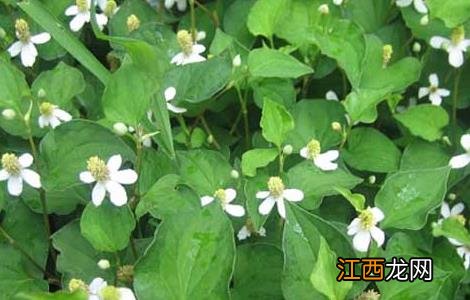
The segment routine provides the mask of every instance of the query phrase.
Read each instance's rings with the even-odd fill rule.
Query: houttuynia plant
[[[20,299],[159,300],[285,299],[289,300],[466,299],[470,296],[470,234],[467,219],[470,211],[470,0],[0,0],[0,300]]]

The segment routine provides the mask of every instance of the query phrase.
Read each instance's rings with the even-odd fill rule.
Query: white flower
[[[91,0],[76,0],[76,4],[68,7],[65,12],[65,16],[74,16],[70,22],[69,26],[72,31],[76,32],[80,30],[85,24],[90,22],[91,14],[90,10],[91,8]],[[95,14],[97,23],[101,30],[106,25],[108,21],[108,17],[103,13]]]
[[[247,225],[244,225],[239,231],[237,235],[238,240],[244,240],[250,237],[251,237],[253,231],[258,235],[264,237],[266,236],[266,229],[263,227],[261,227],[259,231],[254,231],[254,229],[250,229]]]
[[[193,39],[190,33],[186,30],[180,30],[177,34],[177,39],[179,44],[182,51],[174,56],[170,62],[177,65],[183,65],[193,63],[201,62],[207,59],[200,55],[202,53],[206,50],[204,46],[196,43],[193,43]]]
[[[166,101],[167,109],[175,113],[183,113],[187,111],[185,108],[182,108],[175,106],[169,102],[171,101],[175,98],[176,94],[176,89],[173,87],[168,87],[164,92],[164,97]]]
[[[326,100],[340,101],[339,100],[339,99],[337,95],[333,90],[329,90],[329,92],[328,90],[325,96]]]
[[[15,23],[16,36],[19,40],[15,42],[7,49],[11,57],[15,57],[20,54],[22,64],[26,67],[31,67],[34,65],[36,58],[38,54],[35,44],[43,44],[49,41],[51,37],[49,33],[45,32],[35,35],[31,36],[28,23],[22,19],[17,19]]]
[[[262,215],[268,215],[276,203],[279,215],[283,218],[287,217],[286,216],[285,206],[284,199],[288,201],[294,202],[298,202],[303,200],[304,194],[301,190],[295,189],[286,189],[281,178],[279,177],[271,177],[268,182],[268,191],[261,191],[256,193],[256,199],[264,199],[258,208],[259,213]]]
[[[465,149],[466,153],[452,157],[450,161],[449,160],[449,165],[454,169],[462,168],[469,164],[470,162],[470,134],[463,134],[460,140],[461,146]]]
[[[335,150],[331,150],[321,154],[321,149],[320,144],[317,140],[313,139],[305,147],[300,150],[300,155],[308,160],[312,160],[316,166],[322,170],[327,171],[336,170],[338,166],[334,161],[339,158],[339,151]]]
[[[179,11],[183,11],[186,10],[187,4],[187,0],[165,0],[165,2],[164,4],[167,9],[171,9],[174,5],[176,3],[177,8]]]
[[[97,4],[106,16],[109,18],[116,14],[118,12],[119,8],[114,0],[98,0]]]
[[[122,122],[117,122],[113,124],[113,130],[117,135],[122,136],[123,136],[129,132],[127,131],[130,131],[126,125]]]
[[[148,148],[152,147],[152,141],[151,136],[155,135],[153,134],[144,134],[143,130],[141,127],[137,133],[135,129],[135,128],[131,126],[128,127],[128,132],[132,133],[136,133],[133,135],[136,136],[141,141],[143,146]],[[151,122],[150,116],[151,118],[151,113],[147,112],[147,116]],[[123,123],[120,123],[125,126],[127,126]],[[115,126],[117,124],[116,122]]]
[[[81,181],[88,184],[95,182],[96,183],[92,191],[92,201],[95,206],[101,206],[107,191],[110,195],[110,201],[117,206],[124,206],[128,201],[126,191],[122,185],[129,185],[135,183],[138,177],[137,173],[131,169],[119,170],[122,164],[122,159],[121,155],[114,155],[106,163],[97,156],[91,157],[87,162],[87,171],[81,172],[79,176]]]
[[[385,237],[384,233],[381,229],[376,226],[377,223],[384,219],[384,214],[380,209],[376,207],[372,208],[368,207],[368,208],[360,212],[359,216],[352,221],[348,227],[347,235],[354,235],[353,241],[353,245],[355,249],[361,252],[366,252],[368,249],[372,238],[376,241],[378,246],[381,247],[384,242]]]
[[[419,89],[418,96],[420,99],[428,95],[429,95],[429,99],[433,105],[439,106],[440,105],[442,101],[442,97],[446,97],[450,95],[450,91],[446,89],[440,89],[439,86],[439,80],[437,75],[433,73],[429,77],[430,86],[428,87],[422,87]]]
[[[241,59],[241,58],[240,54],[237,54],[232,60],[232,66],[235,67],[240,67],[242,62]]]
[[[230,188],[227,189],[218,189],[214,194],[214,196],[204,196],[200,198],[201,204],[203,207],[213,202],[215,199],[219,200],[222,207],[224,211],[231,215],[236,217],[240,217],[245,215],[245,210],[243,206],[235,204],[230,204],[236,197],[236,190]]]
[[[463,262],[465,269],[469,269],[470,267],[470,248],[466,246],[459,246],[461,247],[457,247],[456,250],[458,254],[463,260]]]
[[[405,7],[410,6],[413,2],[414,7],[419,13],[426,14],[428,13],[428,9],[426,5],[424,0],[396,0],[396,5],[400,7]]]
[[[462,213],[464,209],[464,205],[462,203],[458,203],[455,205],[450,209],[449,205],[447,202],[443,202],[442,206],[441,207],[440,213],[443,218],[438,220],[438,224],[442,223],[443,220],[449,218],[455,218],[458,220],[462,219],[463,216],[460,214]],[[454,239],[450,238],[448,238],[449,242],[454,245],[460,246],[462,244],[461,243]],[[465,221],[463,218],[463,223],[465,223]]]
[[[318,11],[323,15],[328,15],[329,13],[329,8],[328,4],[322,4],[318,7]]]
[[[42,102],[39,109],[40,111],[40,115],[38,119],[39,128],[43,128],[50,125],[53,129],[60,125],[63,122],[67,122],[72,120],[72,116],[67,112],[59,108],[59,107],[48,102]]]
[[[445,49],[449,54],[448,60],[450,65],[457,68],[463,65],[464,61],[464,53],[470,45],[470,40],[465,38],[465,34],[464,30],[462,26],[461,26],[454,29],[452,33],[451,39],[446,38],[438,36],[431,37],[430,44],[433,48],[440,49]]]
[[[134,294],[131,289],[127,288],[117,288],[113,286],[108,286],[106,281],[100,277],[93,279],[93,281],[89,284],[88,289],[88,300],[104,300],[108,299],[127,300],[135,300],[136,298]]]
[[[333,4],[337,5],[338,6],[342,5],[342,4],[344,0],[333,0]]]
[[[23,154],[18,158],[15,154],[7,153],[1,157],[2,168],[0,171],[0,181],[4,181],[7,180],[7,187],[9,194],[13,196],[18,196],[22,194],[23,188],[23,180],[31,186],[38,189],[41,188],[41,182],[39,174],[32,170],[27,168],[32,165],[33,161],[33,157],[28,153]]]

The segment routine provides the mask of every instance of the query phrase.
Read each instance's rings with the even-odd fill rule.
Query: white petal
[[[377,243],[377,244],[380,248],[383,244],[385,239],[385,235],[383,231],[379,228],[375,226],[371,228],[370,233],[372,237]]]
[[[148,138],[144,138],[143,142],[142,140],[142,145],[147,148],[153,147],[152,146],[152,142],[151,138],[147,137]]]
[[[172,64],[181,65],[184,63],[185,58],[184,53],[179,53],[177,54],[172,58],[171,62]]]
[[[225,189],[226,202],[229,203],[233,201],[236,197],[237,194],[235,189],[229,188],[227,189]]]
[[[243,226],[239,231],[237,235],[238,240],[244,240],[251,236],[251,232],[248,230],[246,226]]]
[[[296,189],[285,189],[283,195],[283,197],[289,201],[295,202],[302,201],[304,197],[304,193],[300,190]]]
[[[121,170],[116,172],[112,172],[111,175],[111,180],[115,181],[121,184],[127,184],[125,185],[133,184],[137,181],[138,177],[138,175],[134,170],[130,169],[125,169],[127,170]]]
[[[186,9],[187,5],[187,0],[176,0],[178,10],[180,11],[184,11]]]
[[[122,164],[122,159],[121,155],[117,154],[110,157],[107,163],[107,166],[110,172],[113,172],[118,171]]]
[[[461,146],[467,151],[469,151],[470,149],[470,134],[466,134],[462,135],[462,136],[460,140]]]
[[[443,202],[440,210],[440,213],[442,217],[447,218],[450,216],[450,210],[449,206],[447,202]]]
[[[429,81],[431,85],[436,87],[439,86],[439,80],[437,74],[434,73],[429,75]]]
[[[51,117],[49,118],[51,119],[49,119],[51,127],[54,129],[61,124],[60,120],[57,117],[53,116]]]
[[[454,169],[462,168],[469,164],[470,162],[470,155],[468,154],[461,154],[463,155],[459,155],[452,157],[450,161],[449,160],[449,165]]]
[[[376,222],[379,222],[383,220],[384,218],[384,214],[381,209],[378,208],[378,207],[374,207],[370,209],[374,218],[375,223]]]
[[[89,288],[90,293],[94,294],[98,294],[101,290],[107,286],[107,282],[103,279],[99,277],[94,279],[93,280],[89,285],[88,290]]]
[[[210,196],[204,196],[200,198],[201,204],[201,206],[205,206],[213,202],[215,198]]]
[[[329,159],[329,157],[324,155],[325,154],[321,154],[314,158],[314,164],[319,168],[324,171],[330,171],[335,170],[339,167],[338,166],[336,163],[332,163]]]
[[[29,42],[31,43],[25,44],[24,43],[21,52],[21,60],[22,64],[26,67],[31,67],[33,66],[37,56],[37,52],[36,48],[33,43]]]
[[[78,7],[75,5],[71,5],[73,6],[69,6],[65,11],[65,15],[68,16],[77,15],[79,12]]]
[[[261,191],[256,193],[256,198],[259,199],[263,199],[267,198],[270,194],[270,192],[268,191]]]
[[[176,0],[165,0],[164,4],[167,9],[172,9],[170,8],[174,5],[175,1]]]
[[[226,204],[224,208],[225,211],[229,214],[236,217],[241,217],[245,215],[245,210],[243,206],[234,204]]]
[[[7,180],[10,176],[8,172],[6,170],[2,169],[1,171],[0,169],[0,181],[3,181]]]
[[[88,183],[86,184],[92,183],[96,180],[95,179],[89,171],[83,171],[85,172],[81,172],[79,175],[80,180],[84,183]]]
[[[438,36],[433,36],[430,41],[430,45],[434,48],[439,49],[446,45],[450,44],[450,40],[446,38]]]
[[[103,12],[106,9],[108,0],[99,0],[95,3],[97,3],[99,7]]]
[[[43,44],[49,41],[51,38],[50,34],[46,32],[38,34],[37,35],[31,36],[31,41],[35,44]]]
[[[61,120],[65,122],[72,120],[72,116],[67,112],[61,109],[57,108],[56,107],[53,111],[54,116],[55,116]]]
[[[429,99],[433,105],[439,106],[442,102],[442,99],[440,95],[436,92],[429,94]]]
[[[127,195],[126,191],[122,185],[116,182],[109,180],[106,184],[106,189],[110,194],[110,199],[113,204],[117,206],[122,206],[126,204],[127,202]]]
[[[467,269],[468,270],[470,266],[470,254],[468,254],[464,256],[464,265],[465,269]]]
[[[267,215],[270,213],[276,202],[273,197],[267,197],[260,205],[258,208],[258,212],[262,215]]]
[[[132,290],[128,288],[117,288],[118,291],[120,295],[120,299],[118,300],[136,300],[136,298]]]
[[[41,183],[39,174],[29,169],[23,169],[21,172],[21,177],[31,186],[38,189],[39,188],[41,188]]]
[[[419,13],[426,14],[428,13],[428,10],[426,5],[423,0],[414,0],[414,6],[415,8]]]
[[[430,93],[430,89],[427,87],[422,87],[420,88],[419,89],[418,94],[418,98],[422,98],[424,97]]]
[[[108,17],[104,14],[96,14],[96,21],[100,29],[102,30],[104,26],[108,23]]]
[[[106,192],[106,188],[105,187],[103,184],[98,182],[94,187],[92,191],[92,200],[93,204],[97,207],[101,205],[105,197]]]
[[[360,231],[354,236],[353,241],[353,245],[355,249],[361,252],[367,252],[371,239],[370,233],[367,231]]]
[[[462,213],[464,209],[464,204],[462,203],[457,203],[457,204],[453,206],[450,212],[450,215],[454,216],[458,215]]]
[[[195,54],[199,54],[204,52],[206,49],[204,45],[198,44],[194,44],[192,48],[192,52]]]
[[[263,227],[261,227],[258,232],[259,235],[265,237],[266,235],[266,229]]]
[[[307,147],[303,147],[300,151],[300,156],[306,159],[308,159],[308,151]]]
[[[23,44],[23,43],[19,41],[15,41],[8,49],[8,53],[9,52],[11,57],[16,57],[21,51]]]
[[[170,103],[167,102],[167,109],[175,113],[184,113],[188,110],[186,108],[182,108],[175,106]]]
[[[285,204],[283,199],[281,198],[276,201],[277,205],[277,209],[280,216],[285,219],[286,215]]]
[[[18,196],[22,193],[23,187],[23,179],[19,176],[10,176],[7,183],[7,186],[9,194],[13,196]]]
[[[339,99],[337,95],[334,91],[330,90],[326,93],[325,97],[327,101],[328,100],[331,100],[338,101]]]
[[[338,6],[342,4],[343,0],[333,0],[333,3]]]
[[[40,128],[43,128],[47,126],[48,124],[48,122],[46,121],[44,116],[42,115],[41,114],[38,118],[38,124]]]
[[[184,65],[193,63],[197,63],[205,61],[206,59],[198,54],[194,53],[186,57],[185,57],[182,63]]]
[[[441,97],[446,97],[450,95],[450,91],[446,89],[438,89],[437,92]]]
[[[412,2],[414,0],[396,0],[396,5],[400,7],[405,7],[409,6]]]
[[[454,48],[450,48],[449,51],[449,64],[452,66],[457,68],[463,65],[464,60],[463,53],[461,50],[462,49]]]
[[[361,223],[359,218],[355,218],[350,224],[349,226],[348,224],[348,229],[347,234],[350,235],[354,235],[359,231],[361,227],[360,228],[360,223]]]
[[[18,161],[22,168],[27,168],[31,166],[33,162],[34,159],[32,155],[28,153],[23,153],[18,159]]]
[[[80,13],[76,14],[74,18],[71,21],[69,25],[71,30],[75,32],[79,31],[84,25],[86,23],[90,21],[90,16],[89,12],[84,12],[86,13]]]
[[[167,102],[173,100],[175,98],[176,94],[176,89],[173,87],[167,87],[169,88],[165,89],[164,94],[165,99]]]
[[[464,39],[466,40],[461,41],[458,46],[462,51],[467,51],[467,48],[470,47],[470,40],[468,39]]]

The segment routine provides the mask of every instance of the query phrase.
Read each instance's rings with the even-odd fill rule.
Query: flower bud
[[[196,35],[196,41],[200,41],[205,39],[206,37],[206,32],[204,31],[198,31]]]
[[[239,172],[237,170],[233,169],[230,173],[231,178],[234,179],[238,179],[239,177]]]
[[[323,15],[328,15],[329,13],[329,8],[328,4],[323,4],[318,7],[318,11]]]
[[[71,279],[68,285],[68,288],[70,292],[81,291],[87,291],[88,289],[87,285],[81,280],[73,278],[74,279]]]
[[[140,21],[139,19],[136,15],[132,14],[127,19],[127,24],[128,32],[132,32],[136,30],[140,27]]]
[[[420,20],[420,24],[423,26],[425,26],[429,24],[429,17],[428,15],[424,15]]]
[[[418,42],[414,42],[413,46],[412,47],[412,51],[416,53],[419,53],[421,50],[421,44]]]
[[[444,136],[443,135],[442,140],[446,145],[451,146],[452,144],[448,136]]]
[[[393,48],[392,45],[388,44],[387,44],[383,46],[383,67],[385,68],[389,63],[392,57],[393,52]]]
[[[292,154],[293,150],[293,146],[289,144],[287,146],[286,144],[283,148],[283,153],[284,155],[288,155]]]
[[[214,142],[214,138],[213,135],[210,134],[207,138],[207,143],[212,144]]]
[[[120,136],[124,136],[128,131],[128,130],[127,126],[123,123],[122,122],[118,122],[113,125],[113,130],[116,134]]]
[[[2,116],[7,120],[13,120],[16,116],[16,112],[12,109],[4,109],[2,112]]]
[[[366,291],[360,294],[356,299],[359,300],[379,300],[381,295],[373,290],[372,289],[367,291]]]
[[[331,125],[332,130],[339,132],[343,131],[342,130],[342,127],[340,123],[338,122],[332,122]]]
[[[449,193],[447,197],[449,200],[454,201],[457,197],[455,193]]]
[[[368,181],[370,184],[374,184],[376,181],[376,176],[372,175],[368,177]]]
[[[47,94],[45,90],[41,88],[42,89],[39,89],[37,93],[37,97],[41,99],[45,98]]]
[[[134,266],[132,265],[126,265],[119,267],[117,271],[117,277],[119,281],[130,283],[133,281],[134,271]]]
[[[241,66],[241,58],[239,54],[238,54],[233,58],[232,63],[233,67],[237,67]]]
[[[102,260],[99,260],[97,264],[100,269],[105,270],[110,268],[110,264],[109,260],[105,259],[100,259]]]

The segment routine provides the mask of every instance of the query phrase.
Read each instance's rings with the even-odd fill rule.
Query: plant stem
[[[279,149],[280,154],[279,155],[279,175],[281,175],[284,171],[283,172],[284,166],[284,156],[282,152],[282,149]]]
[[[248,113],[247,109],[246,100],[242,95],[239,87],[236,84],[236,89],[238,97],[240,102],[241,110],[243,116],[244,122],[245,144],[248,149],[250,145],[250,137],[249,126]]]
[[[200,9],[206,13],[211,20],[214,25],[214,27],[218,27],[220,26],[220,22],[218,16],[212,12],[206,7],[201,3],[196,0],[194,0],[194,2]]]
[[[191,146],[190,140],[191,136],[191,134],[185,121],[182,115],[181,114],[177,114],[177,121],[179,122],[180,126],[185,134],[186,136],[186,144],[189,149]]]
[[[206,131],[209,136],[212,136],[213,140],[213,143],[215,147],[219,150],[221,149],[221,147],[219,143],[218,143],[209,126],[203,114],[200,115],[200,119],[202,123],[202,124]]]
[[[138,175],[138,177],[140,180],[142,160],[143,147],[142,142],[139,137],[135,137],[136,151],[136,158],[135,171]],[[137,205],[140,199],[139,185],[139,181],[137,181],[133,188],[134,199],[132,207],[135,208]]]
[[[196,20],[194,4],[195,0],[189,0],[190,6],[191,24],[191,31],[193,42],[196,42],[197,37]]]
[[[454,128],[455,129],[457,125],[457,115],[458,97],[459,87],[461,75],[461,69],[457,69],[456,72],[456,76],[454,80],[453,100],[452,107],[452,120]]]

